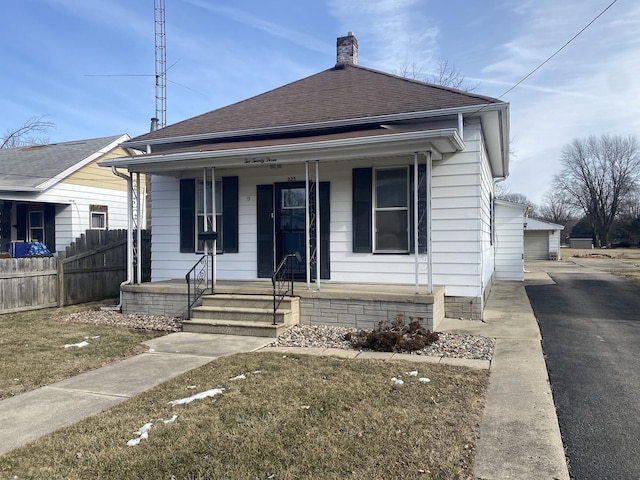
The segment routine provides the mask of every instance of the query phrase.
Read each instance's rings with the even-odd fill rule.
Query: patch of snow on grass
[[[81,341],[81,342],[73,344],[65,344],[64,346],[65,350],[67,348],[77,347],[75,348],[82,348],[87,346],[90,344],[86,341]]]
[[[223,388],[214,388],[216,389],[211,389],[188,397],[168,402],[171,406],[186,404],[191,403],[192,401],[214,396],[223,393],[225,389]]]

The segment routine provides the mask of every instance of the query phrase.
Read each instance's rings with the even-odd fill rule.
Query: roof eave
[[[200,167],[199,162],[211,166],[211,160],[216,161],[215,167],[234,167],[273,163],[283,164],[290,163],[299,163],[309,159],[323,161],[347,160],[367,156],[380,156],[421,151],[432,151],[435,160],[442,158],[443,151],[461,151],[466,147],[456,128],[397,133],[380,136],[370,136],[346,139],[318,141],[312,142],[221,150],[149,155],[106,160],[98,165],[105,167],[127,168],[131,171],[152,172],[176,170],[176,162],[180,163],[180,169]]]
[[[238,130],[172,137],[141,140],[133,140],[125,142],[121,146],[145,150],[148,146],[208,140],[215,140],[225,138],[278,134],[285,134],[295,132],[306,132],[320,129],[362,125],[378,123],[386,123],[398,121],[455,115],[459,114],[470,115],[480,112],[488,112],[500,110],[504,110],[508,104],[501,102],[461,107],[433,110],[354,118],[301,124],[276,126],[242,130]]]

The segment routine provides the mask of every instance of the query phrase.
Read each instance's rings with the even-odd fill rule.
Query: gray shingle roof
[[[122,137],[121,135],[42,145],[4,149],[0,149],[0,190],[9,191],[33,191],[40,185],[81,162],[88,157]]]
[[[345,120],[482,105],[502,102],[497,99],[405,78],[352,64],[341,64],[341,68],[335,67],[248,99],[183,121],[132,139],[131,143],[170,138],[196,136],[217,133]]]

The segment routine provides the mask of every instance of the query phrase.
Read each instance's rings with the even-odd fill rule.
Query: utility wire
[[[613,0],[610,4],[595,17],[584,27],[569,40],[545,60],[514,85],[497,98],[500,99],[509,93],[516,88],[552,59],[571,43],[597,20],[617,2],[617,0]]]

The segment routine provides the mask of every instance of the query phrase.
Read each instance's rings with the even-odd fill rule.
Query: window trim
[[[107,216],[106,212],[95,211],[91,211],[90,214],[90,229],[93,230],[105,230],[107,229],[106,224]],[[101,223],[102,223],[103,226],[97,226],[99,227],[94,226],[94,221],[93,223],[94,218],[99,218],[99,217],[103,219]]]
[[[376,254],[406,254],[410,253],[411,247],[411,240],[410,236],[411,230],[411,190],[409,166],[390,166],[373,168],[372,183],[372,203],[371,207],[372,223],[372,252]],[[406,249],[382,249],[378,248],[377,221],[377,213],[386,211],[404,211],[406,216],[406,222],[407,228],[405,231],[406,245]],[[405,206],[401,207],[378,207],[378,194],[377,181],[379,172],[385,170],[403,170],[405,174],[406,193]]]
[[[223,254],[223,204],[224,200],[223,191],[223,181],[221,177],[215,177],[216,205],[216,231],[218,234],[216,241],[216,254]],[[204,254],[204,243],[200,249],[200,242],[198,238],[200,232],[201,218],[204,227],[204,208],[200,211],[201,206],[204,207],[204,203],[200,201],[200,194],[203,190],[203,179],[195,179],[195,187],[194,192],[195,200],[194,217],[195,243],[194,248],[195,253]],[[207,180],[207,196],[213,200],[212,194],[211,181]],[[207,218],[210,222],[209,225],[213,225],[212,218],[214,213],[207,208]],[[212,206],[213,202],[209,202],[207,206]]]
[[[89,230],[108,230],[108,206],[102,205],[90,205],[89,226]],[[102,216],[104,219],[103,223],[104,227],[93,227],[93,221],[94,215],[98,216]]]

